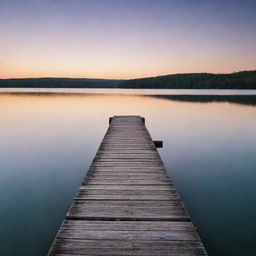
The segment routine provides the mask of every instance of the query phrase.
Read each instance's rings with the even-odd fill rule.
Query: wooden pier
[[[145,119],[138,116],[116,116],[110,119],[110,125],[89,170],[57,235],[49,252],[48,256],[107,256],[157,256],[177,255],[182,256],[207,255],[206,251],[194,226],[193,226],[173,183],[169,177],[157,150],[155,145],[162,145],[158,140],[155,144],[144,124]]]

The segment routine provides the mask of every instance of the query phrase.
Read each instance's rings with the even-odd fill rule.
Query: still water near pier
[[[103,94],[83,91],[76,95],[73,91],[64,94],[62,90],[53,94],[45,92],[29,93],[12,91],[5,91],[0,94],[0,245],[0,255],[12,256],[17,255],[46,255],[60,225],[108,127],[108,117],[115,115],[140,115],[145,117],[147,126],[153,138],[164,141],[164,148],[159,150],[171,177],[174,181],[194,224],[198,227],[200,235],[208,251],[210,256],[239,255],[247,256],[256,254],[255,218],[256,214],[256,97],[251,94],[242,96],[228,94],[224,96],[214,95],[158,95],[157,90],[146,95],[111,94],[111,89]]]

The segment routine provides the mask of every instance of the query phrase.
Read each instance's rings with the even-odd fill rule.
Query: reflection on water
[[[145,116],[147,126],[153,138],[163,140],[164,146],[160,153],[182,197],[194,223],[197,226],[210,255],[253,255],[256,250],[255,240],[256,192],[256,135],[256,101],[254,96],[239,96],[210,98],[205,96],[167,96],[102,95],[86,94],[73,95],[65,94],[0,94],[0,175],[0,203],[1,207],[0,216],[0,255],[45,255],[89,166],[107,128],[109,116],[131,114]]]
[[[64,94],[107,94],[128,95],[126,94],[135,95],[256,95],[256,90],[243,90],[221,89],[117,89],[119,88],[111,89],[106,88],[104,89],[100,88],[96,88],[92,89],[88,88],[83,89],[79,88],[21,88],[0,88],[0,93],[7,93],[11,94],[20,93],[35,93]]]
[[[247,105],[251,105],[255,106],[256,104],[256,95],[154,95],[154,97],[170,100],[172,100],[190,102],[204,103],[211,102],[225,102],[241,104]],[[149,96],[152,97],[153,95]]]

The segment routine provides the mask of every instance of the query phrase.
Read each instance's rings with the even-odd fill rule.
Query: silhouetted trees
[[[200,73],[177,74],[171,75],[161,76],[149,78],[126,80],[119,83],[117,87],[124,88],[146,88],[179,89],[256,89],[256,71],[244,71],[228,74],[222,74]]]
[[[0,79],[0,87],[9,88],[111,88],[116,87],[119,82],[120,84],[120,80],[113,80],[97,79],[75,78],[26,78],[22,79]]]
[[[228,74],[195,73],[179,74],[137,79],[125,80],[117,80],[77,78],[37,78],[15,79],[0,79],[0,87],[11,88],[136,88],[174,89],[256,89],[256,71],[242,71],[239,72]]]

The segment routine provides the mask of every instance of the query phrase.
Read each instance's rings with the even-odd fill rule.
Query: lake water
[[[256,135],[256,92],[252,91],[242,95],[247,91],[211,92],[205,91],[194,93],[181,90],[177,93],[173,91],[151,90],[141,92],[130,90],[126,93],[115,90],[96,91],[88,90],[57,90],[53,92],[38,90],[36,94],[30,91],[2,89],[0,95],[0,255],[12,256],[17,255],[35,256],[46,255],[57,232],[108,127],[108,117],[115,115],[140,115],[145,117],[146,125],[154,140],[164,140],[164,148],[159,151],[171,177],[174,181],[194,224],[197,228],[210,256],[238,255],[248,256],[256,255]]]

